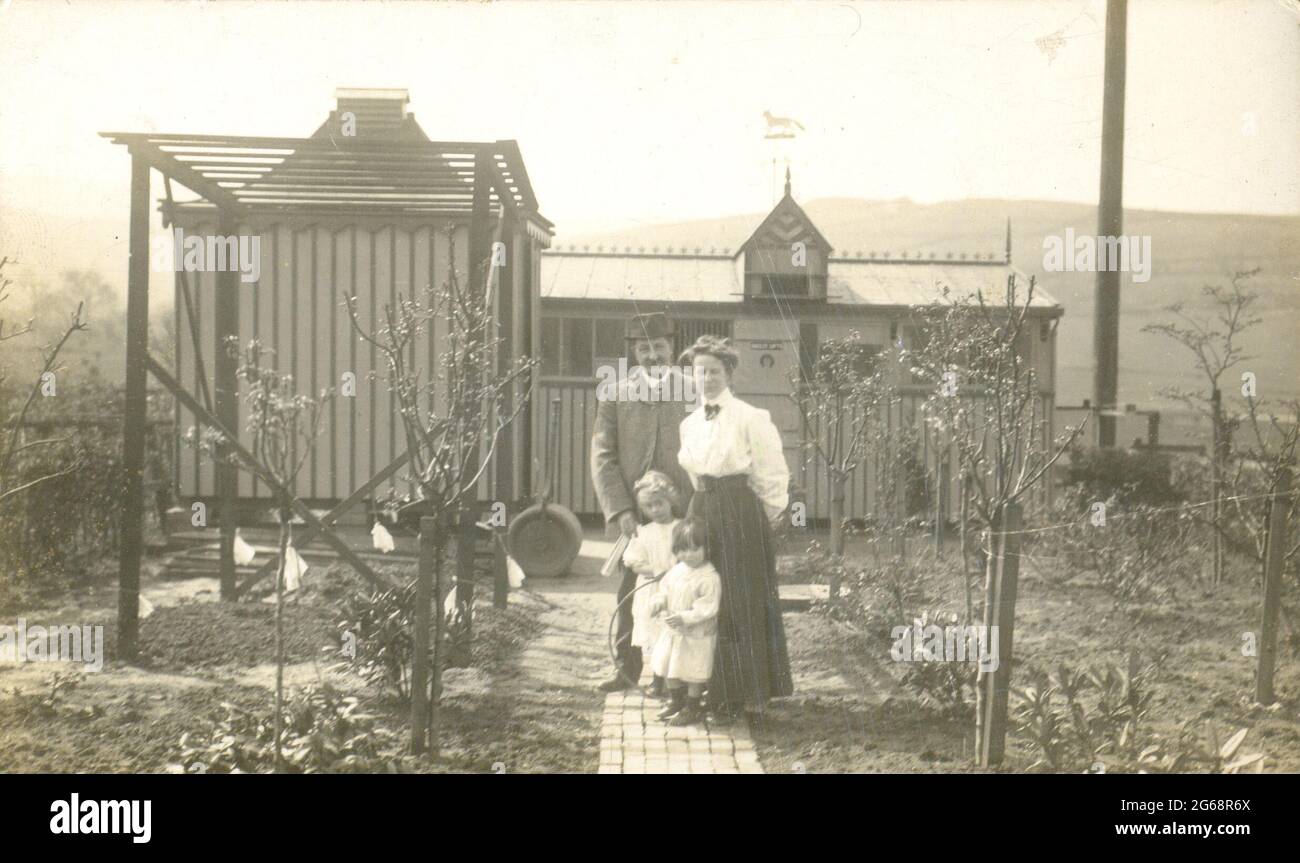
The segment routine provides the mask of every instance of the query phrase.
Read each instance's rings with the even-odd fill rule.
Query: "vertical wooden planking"
[[[395,316],[401,300],[412,298],[413,273],[411,269],[414,263],[412,232],[394,224],[391,242],[393,306]],[[400,454],[405,433],[398,399],[393,398],[389,432],[390,460]],[[410,484],[399,481],[404,472],[394,477],[394,486],[403,494],[408,494],[411,490]],[[413,373],[415,339],[406,350],[405,360]]]
[[[432,320],[430,348],[434,363],[435,385],[432,390],[432,401],[431,410],[438,412],[445,410],[446,396],[446,384],[441,357],[448,347],[448,327],[445,315],[439,313]],[[444,225],[438,225],[431,229],[432,269],[431,281],[436,294],[445,291],[451,265],[451,244]],[[437,306],[438,300],[434,297],[429,298]]]
[[[277,225],[262,225],[259,229],[261,251],[261,274],[255,290],[253,301],[256,317],[255,330],[257,338],[263,348],[270,347],[273,337],[273,331],[275,294],[274,287],[278,264],[276,259],[275,232]],[[254,478],[252,493],[254,497],[269,497],[271,493],[258,478]]]
[[[356,434],[356,449],[352,456],[357,470],[357,483],[362,484],[379,470],[374,467],[374,447],[373,432],[376,409],[374,394],[376,384],[371,380],[377,351],[370,342],[357,340],[357,393],[354,409],[357,417]],[[376,301],[373,288],[373,250],[374,236],[372,230],[359,228],[355,230],[356,238],[354,266],[355,273],[354,294],[357,298],[357,316],[360,328],[368,334],[373,332],[375,319]],[[381,485],[371,497],[382,495]]]
[[[300,394],[303,390],[303,369],[301,349],[308,346],[307,342],[312,336],[302,332],[307,322],[304,303],[308,303],[305,294],[312,287],[304,284],[304,274],[308,271],[307,252],[302,249],[310,242],[302,227],[295,226],[291,231],[289,259],[290,263],[289,293],[290,303],[287,315],[282,320],[289,338],[289,354],[286,358],[288,371],[294,378],[294,394]],[[290,464],[298,464],[299,441],[290,441],[289,454]],[[303,496],[302,473],[290,485],[290,489],[295,496]]]
[[[400,233],[399,227],[395,224],[389,227],[387,236],[388,286],[388,303],[396,320],[399,298],[399,280],[405,269],[398,256],[398,245]],[[392,395],[390,386],[385,386],[388,407],[387,420],[385,425],[387,450],[380,464],[386,464],[397,455],[396,445],[397,427],[400,422],[398,400]],[[400,493],[399,482],[395,477],[391,482],[392,487]]]
[[[241,350],[256,337],[257,309],[257,283],[244,282],[242,270],[235,275],[234,286],[238,294],[238,315],[235,332],[238,338]],[[252,497],[254,486],[254,477],[248,470],[238,469],[236,473],[236,495],[240,500]],[[253,227],[246,223],[240,223],[237,227],[237,233],[240,238],[241,254],[252,254],[243,250],[244,244],[251,242]],[[244,413],[241,409],[236,432],[244,446],[251,445],[251,435],[246,429],[243,420]],[[237,379],[236,402],[238,408],[242,408],[243,394],[243,382]],[[239,364],[236,360],[236,370]]]
[[[340,443],[340,405],[339,382],[341,360],[338,352],[346,342],[341,338],[339,327],[342,318],[338,304],[339,293],[338,248],[339,231],[332,229],[328,231],[329,252],[328,257],[329,274],[327,283],[321,286],[322,301],[327,311],[329,339],[328,379],[323,384],[332,391],[325,420],[328,428],[327,440],[328,452],[328,496],[335,502],[345,496],[339,471],[341,464],[339,451]]]
[[[347,351],[346,372],[351,373],[351,395],[343,396],[343,404],[346,408],[346,423],[343,427],[347,445],[343,447],[342,456],[347,467],[347,492],[349,496],[357,490],[356,462],[360,454],[356,447],[356,400],[361,390],[361,378],[357,370],[357,350],[359,341],[346,308],[340,308],[339,313]],[[338,249],[344,260],[338,269],[339,277],[347,280],[335,293],[335,302],[342,303],[344,294],[356,297],[356,225],[348,228]],[[341,385],[341,380],[335,380],[335,385]]]
[[[312,231],[312,276],[310,285],[312,316],[312,346],[309,396],[314,399],[320,399],[322,390],[330,386],[334,364],[334,334],[330,298],[332,291],[332,245],[333,231],[329,227],[317,226]],[[333,490],[332,404],[327,401],[322,404],[322,413],[317,428],[309,469],[312,477],[310,496],[317,499],[330,499],[335,497]]]
[[[411,231],[411,299],[420,309],[427,309],[429,304],[428,289],[431,278],[431,237],[427,226],[421,226]],[[418,381],[422,392],[429,383],[435,371],[435,365],[430,354],[432,323],[425,321],[425,331],[413,340],[413,368],[419,375]],[[399,446],[405,447],[405,437],[399,433]],[[415,482],[407,484],[410,491],[416,490]],[[410,471],[402,471],[403,475],[408,475]],[[423,405],[423,400],[418,398],[418,403]]]
[[[394,419],[393,400],[390,394],[387,380],[389,372],[383,353],[377,353],[374,359],[374,382],[372,390],[375,405],[374,422],[371,431],[373,461],[371,469],[372,475],[392,460],[390,436]],[[385,225],[372,232],[372,295],[375,305],[374,332],[385,326],[385,308],[392,308],[395,289],[393,278],[393,226]],[[377,491],[382,495],[394,490],[397,484],[391,478]]]

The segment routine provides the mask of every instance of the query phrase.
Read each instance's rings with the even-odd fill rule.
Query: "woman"
[[[677,458],[697,490],[688,511],[706,522],[710,560],[721,576],[722,600],[718,620],[717,654],[709,689],[709,704],[716,720],[732,721],[740,711],[761,712],[769,698],[791,695],[793,689],[785,634],[780,613],[775,572],[775,551],[772,527],[787,507],[789,474],[780,436],[768,413],[736,398],[729,389],[739,356],[726,339],[703,335],[683,354],[682,361],[693,366],[696,389],[704,402],[681,423],[681,448]]]

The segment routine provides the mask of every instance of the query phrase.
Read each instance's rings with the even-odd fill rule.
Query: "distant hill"
[[[1167,318],[1161,309],[1179,298],[1198,308],[1202,284],[1226,284],[1234,271],[1261,267],[1251,286],[1261,297],[1257,310],[1265,321],[1250,334],[1247,345],[1255,358],[1241,368],[1256,372],[1261,396],[1300,399],[1300,218],[1128,210],[1125,219],[1126,233],[1152,235],[1153,271],[1151,281],[1140,285],[1122,277],[1120,400],[1157,407],[1162,386],[1195,386],[1188,357],[1160,339],[1139,332],[1143,324]],[[840,255],[870,251],[1003,254],[1006,218],[1012,218],[1013,262],[1062,303],[1066,312],[1058,333],[1058,404],[1077,404],[1091,395],[1094,274],[1043,272],[1042,238],[1073,228],[1077,235],[1095,232],[1095,207],[1073,203],[980,199],[924,205],[905,200],[881,201],[832,198],[801,203]],[[0,208],[0,254],[17,258],[21,265],[5,273],[15,280],[11,301],[0,311],[12,321],[25,320],[34,307],[47,338],[81,297],[90,300],[87,310],[92,327],[69,351],[68,362],[93,364],[111,381],[122,376],[121,317],[125,306],[126,218],[92,218]],[[557,235],[556,243],[734,249],[746,239],[764,214],[749,214],[597,234]],[[162,336],[173,294],[168,274],[152,273],[151,308],[159,323],[154,337]],[[7,345],[8,350],[24,352],[43,338]]]
[[[1121,279],[1120,401],[1149,406],[1163,403],[1158,392],[1166,386],[1195,386],[1187,353],[1162,339],[1139,332],[1143,325],[1168,318],[1162,309],[1177,300],[1186,300],[1194,310],[1205,308],[1199,292],[1204,284],[1227,284],[1235,270],[1262,269],[1249,285],[1260,297],[1256,310],[1264,320],[1247,338],[1252,359],[1241,368],[1256,372],[1262,397],[1300,398],[1300,216],[1282,217],[1130,210],[1125,213],[1124,233],[1152,236],[1153,275],[1147,283],[1133,283],[1125,274]],[[1092,394],[1094,273],[1046,273],[1043,268],[1043,238],[1072,228],[1076,236],[1096,233],[1096,209],[1090,205],[1045,201],[977,199],[925,205],[905,200],[879,201],[831,198],[800,202],[839,254],[878,252],[1003,254],[1006,220],[1012,220],[1012,263],[1032,276],[1065,307],[1065,315],[1058,333],[1058,404],[1077,404]],[[749,236],[763,214],[748,215],[643,227],[629,231],[556,237],[557,244],[736,248]]]

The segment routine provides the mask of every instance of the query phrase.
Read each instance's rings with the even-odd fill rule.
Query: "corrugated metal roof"
[[[1028,287],[1029,279],[1026,274],[1009,265],[934,263],[902,263],[832,260],[828,265],[827,301],[834,304],[915,306],[932,304],[942,300],[944,287],[949,289],[953,298],[958,299],[982,291],[988,304],[996,304],[1002,301],[1008,276],[1015,273],[1020,291]],[[1060,305],[1036,284],[1031,305],[1035,308],[1051,308]]]
[[[717,256],[543,252],[541,260],[542,298],[727,303],[743,303],[743,259]],[[945,285],[956,299],[982,289],[988,303],[1000,302],[1008,275],[1015,273],[1019,285],[1028,286],[1028,276],[1010,265],[990,263],[918,262],[832,259],[828,264],[828,304],[858,306],[903,306],[928,305],[940,301]],[[1033,308],[1060,308],[1055,299],[1036,285]]]
[[[743,298],[741,260],[727,256],[558,254],[543,253],[541,259],[541,294],[543,298],[564,298],[600,300],[625,300],[722,303],[739,303]]]

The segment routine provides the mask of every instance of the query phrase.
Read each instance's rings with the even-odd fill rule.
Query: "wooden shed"
[[[342,296],[357,296],[362,327],[371,330],[384,305],[444,283],[453,267],[463,284],[471,279],[470,261],[494,247],[505,251],[491,269],[499,331],[507,356],[529,355],[540,337],[536,317],[541,249],[549,245],[552,225],[541,216],[516,142],[452,143],[430,141],[408,110],[406,91],[340,90],[337,107],[311,138],[302,140],[156,136],[114,137],[130,146],[154,148],[232,195],[241,205],[239,217],[223,224],[223,208],[207,199],[162,203],[164,225],[182,237],[236,236],[260,239],[256,281],[235,281],[239,340],[257,339],[274,351],[276,368],[293,374],[302,394],[335,386],[340,392],[324,415],[317,443],[293,491],[300,497],[322,507],[346,498],[404,452],[400,420],[383,379],[383,359],[352,330]],[[201,349],[196,353],[188,338],[177,338],[174,375],[197,392],[202,374],[214,368],[220,273],[207,269],[175,274],[175,332],[187,334],[192,313]],[[502,444],[481,489],[484,497],[512,502],[530,494],[531,406]],[[174,490],[180,501],[209,500],[218,496],[216,466],[182,438],[196,418],[177,404]],[[431,371],[445,338],[445,324],[416,345],[414,363]],[[483,238],[471,236],[476,182],[491,185]],[[246,472],[240,472],[238,494],[244,504],[270,498],[269,490]],[[381,496],[397,479],[389,477],[370,497]]]

